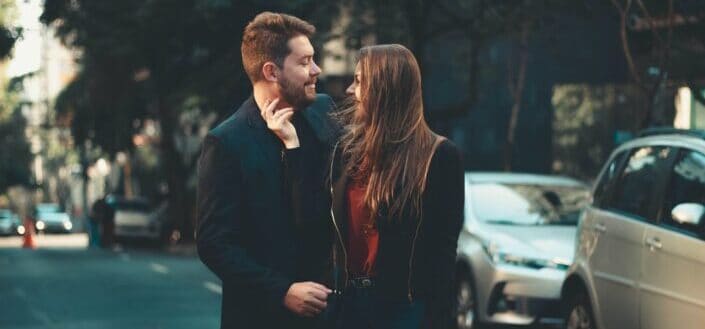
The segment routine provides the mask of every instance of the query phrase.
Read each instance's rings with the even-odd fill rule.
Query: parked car
[[[70,233],[73,228],[73,224],[68,214],[62,211],[59,205],[52,203],[40,203],[35,206],[34,220],[35,219],[34,224],[37,232],[56,233]]]
[[[477,328],[480,323],[527,325],[538,323],[561,323],[560,290],[565,274],[572,260],[576,227],[580,212],[589,201],[589,186],[571,178],[557,176],[503,173],[465,173],[466,202],[464,227],[459,238],[456,282],[458,302],[457,323],[461,329]]]
[[[106,203],[114,209],[114,233],[116,240],[134,239],[151,240],[155,242],[161,242],[165,241],[169,227],[166,217],[166,211],[167,205],[165,201],[154,208],[148,200],[140,198],[127,199],[117,196],[110,196],[106,198]]]
[[[586,210],[579,226],[575,259],[562,289],[562,297],[566,305],[566,328],[633,329],[704,328],[705,321],[705,219],[705,132],[699,131],[661,130],[648,132],[616,149],[603,167],[593,191],[593,202]]]
[[[14,213],[8,209],[0,209],[0,235],[6,236],[13,235],[21,235],[25,233],[25,228],[18,216]]]

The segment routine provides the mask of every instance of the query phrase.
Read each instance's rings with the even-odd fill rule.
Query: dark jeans
[[[332,329],[416,329],[420,328],[424,313],[425,305],[423,301],[416,300],[412,302],[405,298],[390,298],[378,294],[373,287],[361,288],[349,287],[343,295],[339,296],[338,304],[339,310],[332,320],[335,324],[328,327]]]

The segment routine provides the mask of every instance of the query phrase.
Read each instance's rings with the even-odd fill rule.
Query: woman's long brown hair
[[[424,118],[420,68],[412,52],[400,44],[366,46],[359,51],[359,64],[361,72],[360,91],[360,102],[354,102],[340,113],[344,131],[340,144],[347,173],[367,180],[367,188],[363,199],[375,220],[383,207],[388,218],[392,220],[409,215],[414,216],[420,214],[421,200],[426,181],[426,175],[438,138],[430,129]],[[364,111],[364,115],[354,115],[357,110]]]

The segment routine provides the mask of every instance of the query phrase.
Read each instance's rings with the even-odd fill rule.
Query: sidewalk
[[[87,248],[88,244],[88,236],[84,233],[75,233],[71,234],[39,234],[34,236],[37,248]],[[0,248],[22,248],[23,236],[12,236],[10,237],[0,237]]]
[[[79,249],[88,249],[88,237],[86,233],[74,233],[72,234],[39,234],[34,237],[38,249],[50,248]],[[195,242],[180,243],[169,245],[159,248],[142,243],[130,243],[123,245],[117,245],[112,249],[116,251],[134,249],[149,250],[166,253],[179,256],[190,257],[198,257]],[[23,236],[12,236],[10,237],[0,237],[0,249],[9,248],[22,248]]]

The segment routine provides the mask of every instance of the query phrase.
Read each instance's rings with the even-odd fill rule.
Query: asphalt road
[[[0,329],[27,329],[84,328],[88,329],[119,328],[219,328],[219,321],[221,292],[220,281],[204,267],[194,255],[185,253],[139,249],[102,250],[85,248],[85,236],[69,235],[39,237],[39,248],[35,250],[18,249],[12,238],[0,238]]]
[[[215,329],[219,328],[220,306],[222,290],[220,282],[198,259],[193,248],[174,248],[159,250],[142,247],[127,247],[108,250],[87,248],[87,237],[82,234],[65,235],[41,235],[36,237],[37,250],[20,249],[23,240],[19,237],[0,237],[0,329],[156,329],[160,328],[177,329]],[[508,327],[492,326],[482,329],[511,329]]]

